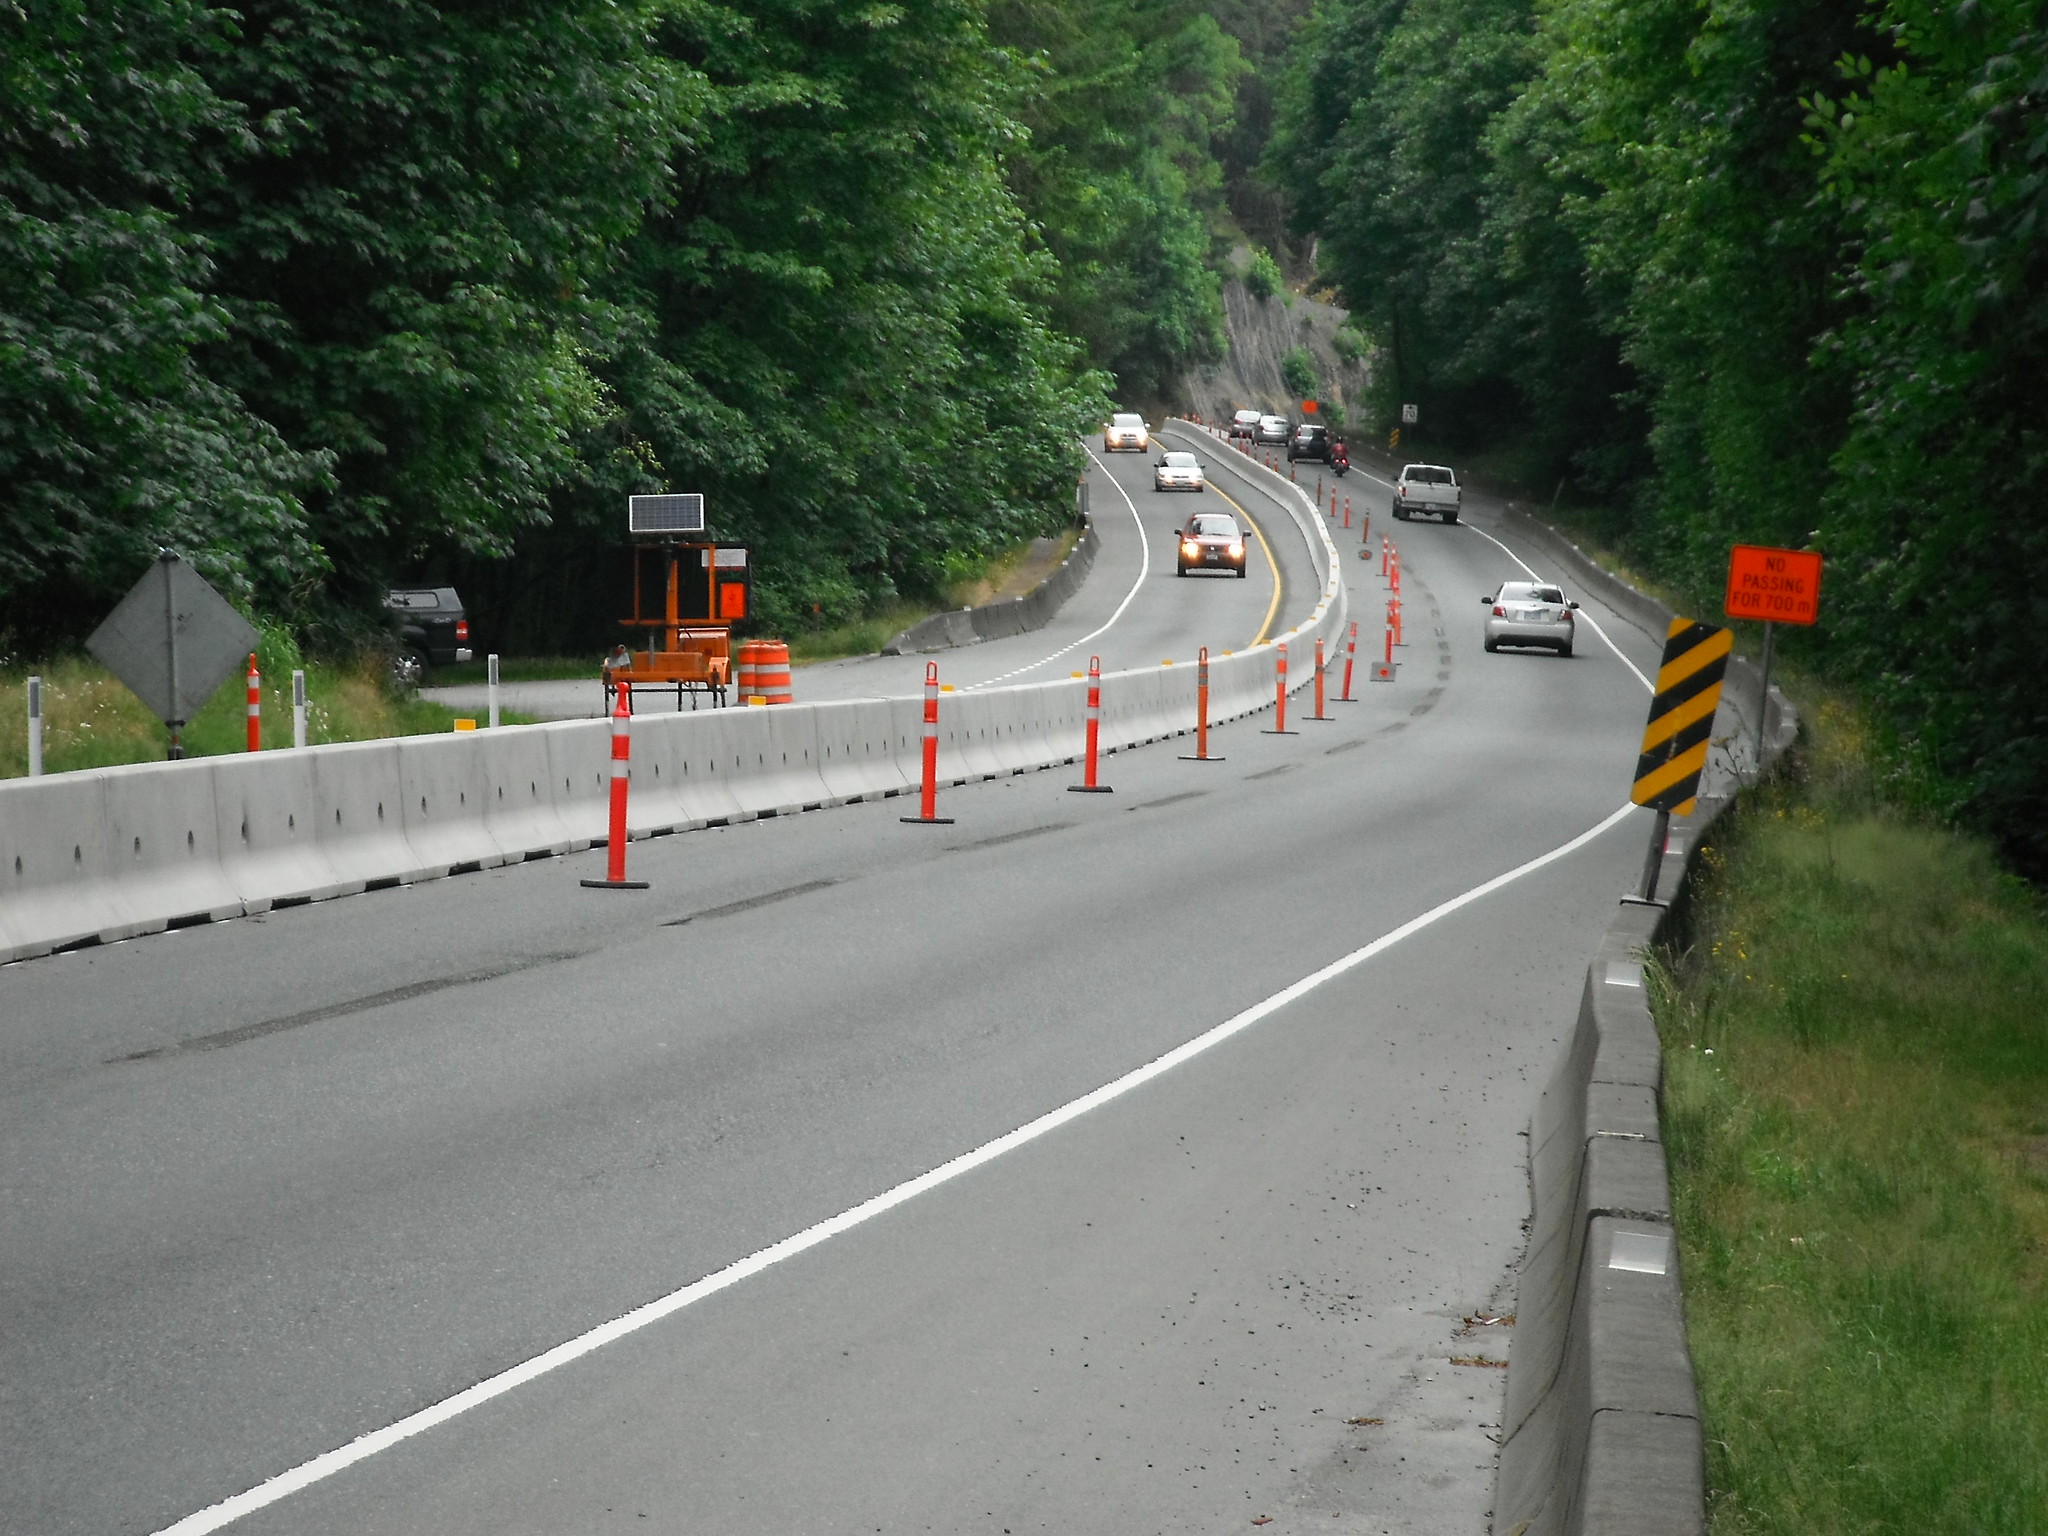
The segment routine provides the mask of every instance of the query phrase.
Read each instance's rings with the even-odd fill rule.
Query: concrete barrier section
[[[485,828],[505,862],[517,862],[530,857],[566,854],[576,841],[555,805],[546,735],[542,726],[520,726],[480,732],[474,746],[483,791]]]
[[[820,775],[834,804],[898,793],[915,783],[894,745],[894,723],[889,703],[880,699],[819,704],[814,708],[821,754]]]
[[[744,808],[758,814],[791,814],[821,807],[832,798],[821,771],[821,750],[814,710],[791,706],[746,709],[735,722],[744,728],[737,746],[742,771],[732,780],[732,788]]]
[[[545,735],[551,792],[555,795],[556,811],[571,839],[570,852],[604,844],[609,834],[610,720],[604,719],[551,722],[538,728]]]
[[[211,758],[217,843],[222,872],[240,898],[244,912],[260,914],[280,902],[326,899],[363,890],[364,879],[345,880],[337,873],[321,844],[312,754],[276,751]]]
[[[397,741],[405,836],[414,853],[433,875],[444,875],[456,869],[497,867],[508,858],[492,836],[486,819],[491,797],[482,769],[484,755],[479,742],[463,734],[405,737]]]
[[[119,940],[142,930],[141,921],[130,914],[110,865],[103,770],[0,782],[0,889],[6,893],[5,918],[16,958],[50,953],[54,949],[84,942]]]
[[[212,921],[243,914],[242,901],[222,870],[216,823],[214,763],[203,759],[177,763],[173,772],[159,772],[153,763],[103,769],[108,849],[107,876],[119,886],[121,899],[138,932],[155,932],[180,921]]]
[[[374,741],[310,748],[317,845],[338,879],[351,884],[407,883],[447,873],[447,868],[420,858],[405,837],[404,793],[396,741]]]

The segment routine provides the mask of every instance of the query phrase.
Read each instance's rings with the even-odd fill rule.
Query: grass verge
[[[1812,739],[1803,775],[1754,796],[1706,864],[1697,892],[1692,946],[1659,969],[1653,994],[1666,1057],[1665,1126],[1685,1269],[1688,1327],[1703,1397],[1711,1530],[1719,1536],[1903,1533],[2031,1536],[2048,1530],[2048,1056],[2048,915],[2039,896],[2000,870],[1985,845],[1903,814],[1874,793],[1869,745],[1851,712],[1828,701],[1806,714]]]
[[[0,779],[27,774],[26,678],[32,671],[44,679],[44,768],[56,772],[164,759],[170,733],[127,688],[91,659],[68,656],[30,667],[0,667],[0,694],[9,704],[0,714]],[[290,675],[293,665],[303,664],[308,674],[308,741],[312,744],[451,731],[458,712],[413,698],[396,697],[384,686],[382,667],[373,660],[342,666],[300,661],[286,650],[259,655],[263,681],[262,741],[266,749],[292,745]],[[245,680],[239,675],[230,678],[184,729],[184,743],[189,756],[217,755],[246,750]],[[528,723],[525,717],[501,712],[505,724]]]

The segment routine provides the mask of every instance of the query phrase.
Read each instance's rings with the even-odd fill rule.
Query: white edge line
[[[1654,696],[1655,690],[1654,684],[1621,650],[1598,622],[1582,610],[1581,615],[1608,647]],[[1495,544],[1501,549],[1534,580],[1540,581],[1544,579],[1507,545],[1496,537],[1461,519],[1460,525]]]
[[[1444,917],[1586,846],[1638,809],[1626,803],[1599,823],[1559,846],[1443,902],[1134,1070],[989,1142],[669,1294],[656,1299],[432,1405],[164,1527],[155,1536],[203,1536],[304,1489],[795,1256],[1037,1139],[1191,1060]]]
[[[995,677],[963,687],[960,691],[969,692],[993,686],[1045,665],[1099,637],[1115,624],[1138,594],[1149,572],[1149,540],[1133,500],[1092,449],[1083,448],[1089,457],[1124,499],[1137,526],[1141,542],[1141,569],[1132,587],[1106,622],[1096,630],[1038,660]]]

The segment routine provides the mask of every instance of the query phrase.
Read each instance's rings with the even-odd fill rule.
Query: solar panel
[[[629,497],[629,532],[637,534],[701,533],[704,529],[704,497],[697,493],[634,496]]]

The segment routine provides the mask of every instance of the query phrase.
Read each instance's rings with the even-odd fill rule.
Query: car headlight
[[[1245,547],[1242,542],[1234,542],[1228,547],[1228,552],[1232,558],[1241,558],[1245,552]]]
[[[1184,540],[1182,548],[1184,554],[1191,556],[1200,555],[1200,546],[1195,540]]]

